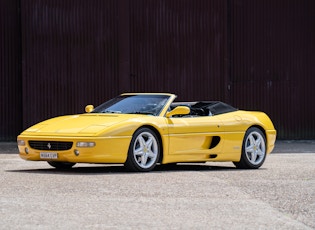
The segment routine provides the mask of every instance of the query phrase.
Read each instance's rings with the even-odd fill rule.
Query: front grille
[[[31,148],[38,150],[48,150],[46,151],[55,150],[61,151],[64,150],[68,150],[72,148],[73,142],[69,142],[55,141],[29,141],[29,144]]]

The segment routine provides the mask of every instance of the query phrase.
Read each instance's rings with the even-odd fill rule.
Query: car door
[[[223,130],[222,122],[217,117],[213,116],[200,116],[198,117],[173,117],[167,118],[169,134],[169,154],[186,155],[196,156],[199,155],[209,155],[214,148],[216,152],[223,147],[219,144],[216,146],[211,146],[213,140],[216,138],[216,140],[220,140]]]

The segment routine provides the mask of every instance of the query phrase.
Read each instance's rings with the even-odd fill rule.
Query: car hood
[[[131,119],[134,115],[112,114],[84,114],[80,115],[63,116],[50,119],[37,124],[25,130],[22,134],[25,135],[36,135],[65,136],[77,135],[80,136],[92,136],[104,131],[108,128],[114,125],[127,120]]]

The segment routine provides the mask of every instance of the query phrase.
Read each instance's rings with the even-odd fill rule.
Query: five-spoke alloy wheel
[[[160,153],[160,144],[159,139],[155,133],[151,129],[143,127],[137,130],[134,134],[130,144],[127,159],[125,165],[129,170],[145,172],[150,171],[155,167],[159,159]]]
[[[236,167],[239,168],[257,169],[258,168],[263,164],[266,157],[266,141],[265,136],[260,129],[259,129],[255,127],[252,127],[247,130],[243,141],[242,152],[240,162],[233,162]]]

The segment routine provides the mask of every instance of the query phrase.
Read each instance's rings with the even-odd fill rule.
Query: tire
[[[133,136],[129,147],[127,159],[125,163],[125,167],[130,171],[145,172],[151,171],[156,165],[160,157],[161,145],[157,136],[151,129],[147,128],[140,128],[135,132]]]
[[[67,169],[71,169],[75,164],[76,163],[65,162],[49,161],[47,163],[52,166],[58,169],[63,169],[63,170]]]
[[[266,156],[266,138],[262,131],[256,127],[252,127],[247,130],[243,141],[242,149],[241,158],[239,162],[233,162],[234,164],[237,168],[246,169],[258,169],[264,163]]]

